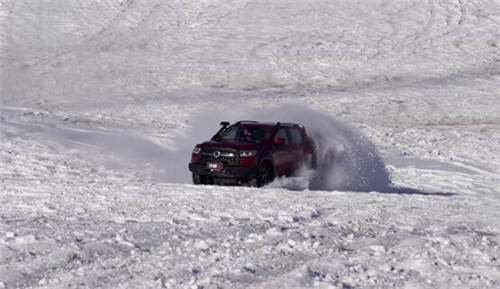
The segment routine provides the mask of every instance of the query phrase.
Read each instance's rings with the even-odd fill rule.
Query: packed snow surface
[[[0,288],[496,288],[500,287],[500,1],[496,0],[323,0],[231,0],[180,1],[142,0],[0,0]],[[318,172],[304,168],[294,177],[277,179],[266,188],[192,186],[187,166],[193,146],[214,134],[221,120],[249,119],[268,121],[293,121],[303,123],[321,148]]]

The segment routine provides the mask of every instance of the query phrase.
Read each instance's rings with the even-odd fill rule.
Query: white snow
[[[500,288],[500,1],[420,0],[307,1],[303,0],[232,1],[88,0],[0,0],[0,288]],[[293,178],[278,179],[267,188],[192,186],[187,165],[192,147],[217,131],[219,121],[249,118],[303,122],[325,145],[323,172],[305,170]],[[334,163],[328,161],[329,151],[339,156]]]

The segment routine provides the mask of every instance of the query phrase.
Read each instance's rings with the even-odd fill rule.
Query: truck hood
[[[223,142],[215,141],[211,140],[213,141],[207,141],[202,143],[201,146],[203,148],[208,148],[206,147],[215,148],[228,148],[240,150],[252,150],[257,149],[263,146],[263,144],[259,144],[242,142],[229,142],[231,141]]]

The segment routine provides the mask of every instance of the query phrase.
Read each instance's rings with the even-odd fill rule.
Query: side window
[[[290,143],[293,145],[302,145],[303,141],[301,131],[295,128],[291,128],[289,129],[290,137]]]
[[[285,144],[289,144],[290,143],[288,137],[287,133],[285,129],[281,129],[275,134],[275,138],[281,138],[285,139]]]

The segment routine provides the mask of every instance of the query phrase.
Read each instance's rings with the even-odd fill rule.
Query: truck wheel
[[[200,184],[201,184],[201,179],[200,175],[193,173],[192,174],[192,178],[193,184],[197,185]]]
[[[204,185],[209,184],[210,179],[209,178],[208,176],[202,176],[195,173],[193,173],[192,176],[193,184],[197,185],[201,184]]]
[[[259,166],[257,173],[257,187],[261,187],[273,181],[274,179],[274,174],[272,166],[268,163],[264,163]]]

